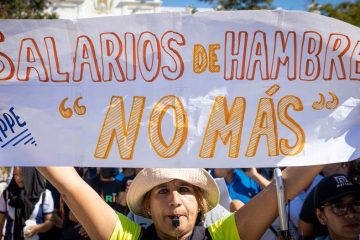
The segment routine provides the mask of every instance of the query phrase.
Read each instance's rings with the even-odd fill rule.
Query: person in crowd
[[[87,240],[89,239],[88,235],[85,230],[82,226],[69,208],[64,201],[62,196],[60,196],[59,203],[59,216],[62,222],[60,238],[62,240]],[[77,167],[75,169],[77,173],[84,181],[88,181],[89,179],[87,173],[88,168],[83,168]]]
[[[359,158],[350,162],[349,165],[348,176],[353,180],[359,184],[360,184],[360,158]]]
[[[265,187],[270,184],[270,179],[272,179],[273,173],[273,169],[269,168],[259,168],[261,169],[253,168],[243,168],[245,169],[241,169],[250,179],[246,177],[242,179],[246,179],[247,180],[241,183],[242,184],[256,186],[257,189],[259,185],[261,189],[265,188]],[[238,210],[240,208],[245,205],[245,203],[238,199],[233,199],[230,204],[230,212],[234,212]],[[253,197],[253,194],[249,188],[248,191],[248,197]],[[246,189],[245,191],[242,192],[246,192]],[[258,186],[255,185],[257,184]],[[244,185],[243,188],[244,190]]]
[[[116,179],[120,181],[124,180],[124,178],[126,178],[130,177],[132,179],[136,176],[137,172],[136,173],[137,169],[138,168],[121,168],[119,172],[115,177]]]
[[[73,168],[59,167],[42,167],[38,169],[59,191],[80,222],[88,233],[91,239],[103,240],[134,239],[151,239],[151,235],[158,239],[240,239],[259,239],[263,233],[277,215],[276,186],[272,183],[238,211],[226,218],[222,219],[205,229],[196,223],[202,221],[203,214],[218,204],[219,192],[214,179],[203,169],[144,169],[139,173],[130,186],[127,196],[127,204],[132,212],[152,219],[154,223],[145,230],[122,214],[118,214],[101,199],[96,192],[79,177]],[[317,173],[321,170],[322,166],[289,168],[283,171],[286,199],[291,199],[310,183]]]
[[[62,209],[63,216],[62,214],[63,223],[62,228],[60,240],[88,240],[89,238],[88,234],[79,222],[72,212],[64,202],[61,198],[60,205]]]
[[[9,185],[0,197],[0,229],[3,229],[6,219],[5,234],[4,239],[9,240],[20,240],[38,235],[39,239],[43,239],[41,233],[44,233],[51,229],[53,225],[52,220],[53,204],[53,199],[50,191],[45,189],[45,180],[39,172],[35,168],[29,167],[14,167],[12,180]]]
[[[52,220],[53,226],[50,230],[45,233],[44,234],[43,239],[56,240],[62,240],[61,238],[61,234],[63,222],[63,220],[61,216],[60,203],[60,194],[57,190],[51,183],[47,181],[46,184],[46,188],[50,191],[53,198],[54,204],[54,210],[52,214]]]
[[[299,214],[298,227],[298,232],[301,238],[310,240],[322,235],[327,235],[327,228],[319,222],[317,218],[315,213],[314,200],[314,196],[315,188],[312,188],[310,192],[307,195],[304,201],[301,209]],[[325,176],[330,176],[334,174],[341,174],[348,175],[350,167],[355,161],[340,163],[326,164],[322,171],[321,180]]]
[[[288,202],[286,207],[289,233],[292,237],[294,239],[298,239],[299,237],[298,229],[299,215],[300,212],[303,204],[307,196],[315,186],[319,183],[323,176],[317,175],[313,180],[309,186],[308,186],[302,191],[292,200]],[[280,218],[277,218],[271,225],[267,231],[265,233],[261,239],[262,240],[276,240],[281,229],[281,225]]]
[[[239,200],[245,204],[251,200],[254,196],[260,192],[262,188],[260,184],[255,180],[259,180],[259,183],[264,184],[263,186],[267,185],[270,182],[263,177],[255,170],[251,169],[243,169],[220,168],[216,168],[211,171],[212,176],[216,178],[224,178],[228,189],[228,191],[232,200]]]
[[[93,167],[81,167],[83,168],[78,167],[77,170],[82,178],[88,183],[91,182],[92,179],[96,178],[99,174],[99,168]]]
[[[9,168],[5,167],[0,167],[0,194],[8,185],[8,181],[7,183],[9,172]]]
[[[124,190],[121,190],[125,188],[122,183],[114,178],[118,173],[118,168],[100,168],[98,176],[92,179],[89,183],[92,188],[100,195],[105,202],[115,210],[121,213],[126,214],[126,205],[122,205],[120,202],[120,193]]]
[[[329,235],[317,237],[316,240],[358,240],[360,236],[360,185],[352,181],[350,178],[343,174],[335,174],[322,179],[315,189],[314,200],[317,218],[321,224],[327,227]]]
[[[120,193],[119,198],[120,203],[122,210],[121,208],[121,213],[125,214],[123,215],[131,214],[128,207],[127,206],[126,198],[128,189],[131,184],[133,180],[136,176],[142,169],[143,168],[127,168],[125,169],[125,173],[126,173],[121,181],[121,186],[119,190]]]

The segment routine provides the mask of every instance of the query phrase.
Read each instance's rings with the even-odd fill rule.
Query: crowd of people
[[[273,182],[273,169],[227,169],[223,168],[211,169],[180,169],[90,168],[44,167],[38,169],[31,167],[1,168],[0,223],[1,239],[12,240],[25,239],[40,240],[47,239],[51,240],[120,239],[190,239],[194,240],[211,239],[260,239],[264,240],[281,239],[277,205],[276,188]],[[291,239],[342,240],[360,240],[360,158],[350,162],[329,164],[321,166],[295,167],[283,169],[283,176],[287,203],[289,235]]]

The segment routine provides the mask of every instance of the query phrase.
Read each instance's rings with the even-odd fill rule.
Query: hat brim
[[[147,192],[151,191],[154,187],[164,183],[166,183],[176,179],[184,181],[189,183],[200,188],[204,194],[204,198],[206,199],[208,206],[208,210],[212,209],[218,204],[220,196],[219,190],[216,183],[212,177],[207,171],[203,169],[183,168],[145,168],[137,175],[131,184],[128,191],[126,199],[130,211],[137,215],[139,215],[147,218],[148,217],[145,213],[143,204],[144,198]]]
[[[353,194],[355,194],[360,195],[360,191],[355,189],[354,190],[344,191],[346,192],[341,192],[336,195],[332,196],[329,198],[321,202],[321,206],[318,206],[318,208],[319,208],[325,204],[328,203],[332,203],[336,202],[343,197]]]

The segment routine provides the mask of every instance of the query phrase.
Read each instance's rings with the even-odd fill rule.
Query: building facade
[[[57,13],[61,19],[69,19],[88,18],[106,16],[114,16],[135,14],[154,13],[178,12],[183,13],[192,13],[196,11],[213,11],[213,8],[199,8],[195,9],[190,6],[188,7],[162,7],[162,0],[50,0],[51,4],[51,10]]]

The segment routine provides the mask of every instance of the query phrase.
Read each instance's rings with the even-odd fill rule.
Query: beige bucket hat
[[[144,211],[143,201],[146,193],[153,189],[154,187],[164,183],[169,182],[175,179],[182,180],[200,188],[203,192],[209,208],[208,210],[210,210],[218,204],[220,196],[219,190],[216,183],[210,174],[206,170],[199,168],[146,168],[140,171],[133,181],[130,186],[127,195],[127,204],[129,208],[134,214],[142,216],[147,217]]]

